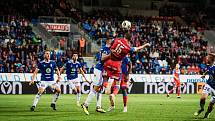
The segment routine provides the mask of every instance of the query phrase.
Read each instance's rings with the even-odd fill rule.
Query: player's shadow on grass
[[[205,118],[198,116],[200,117],[192,117],[191,120],[196,121],[215,121],[215,119],[214,118],[210,118],[204,119]]]

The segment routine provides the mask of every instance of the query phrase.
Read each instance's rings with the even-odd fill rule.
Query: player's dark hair
[[[51,51],[49,50],[45,50],[44,53],[49,52]]]
[[[45,50],[43,53],[43,57],[47,51],[48,52],[51,54],[51,51],[50,50]]]
[[[77,51],[73,51],[72,53],[72,57],[74,54],[78,54],[78,52]]]
[[[130,41],[131,39],[131,35],[128,31],[124,36],[126,39]]]
[[[106,44],[108,41],[112,41],[113,38],[112,37],[108,37],[105,42]]]

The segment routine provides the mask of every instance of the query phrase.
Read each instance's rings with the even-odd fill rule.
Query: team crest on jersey
[[[51,73],[51,69],[49,68],[47,68],[46,71],[46,73]]]

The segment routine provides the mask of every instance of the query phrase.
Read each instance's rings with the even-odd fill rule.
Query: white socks
[[[76,96],[76,101],[79,102],[80,102],[81,97],[81,93],[77,93]]]
[[[55,93],[53,97],[52,103],[55,104],[56,104],[57,101],[60,94],[59,93]]]
[[[88,95],[88,96],[85,102],[83,103],[87,106],[88,106],[90,102],[91,102],[94,97],[96,93],[96,92],[93,88]]]
[[[35,97],[33,102],[33,106],[37,107],[36,106],[37,104],[40,99],[40,98],[42,94],[37,93]]]
[[[96,104],[97,102],[96,106],[101,108],[102,93],[101,92],[97,92],[96,95]]]

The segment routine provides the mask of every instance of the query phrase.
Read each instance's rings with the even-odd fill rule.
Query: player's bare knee
[[[77,89],[75,87],[73,90],[73,94],[77,94]]]
[[[61,93],[61,89],[60,88],[56,88],[56,92],[59,93]]]
[[[111,94],[111,90],[107,89],[106,91],[105,89],[105,94],[110,95]]]
[[[45,91],[44,90],[43,88],[39,88],[38,91],[39,94],[41,94]]]
[[[76,93],[80,93],[80,87],[78,85],[76,88]]]
[[[206,94],[202,94],[200,99],[202,100],[206,100],[206,99],[208,95]]]

